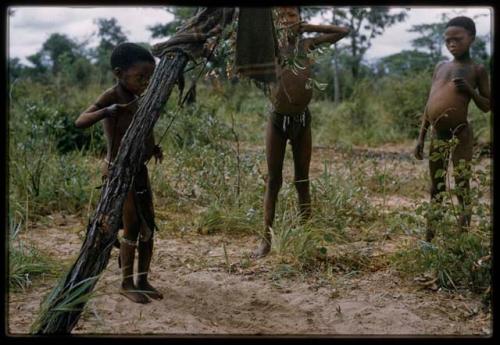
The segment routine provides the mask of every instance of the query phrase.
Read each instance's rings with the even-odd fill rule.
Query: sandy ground
[[[150,277],[151,283],[164,293],[164,299],[144,305],[135,304],[118,294],[120,275],[117,262],[118,250],[114,249],[107,268],[96,289],[98,296],[91,300],[74,330],[76,334],[222,335],[226,334],[241,335],[483,335],[491,333],[491,313],[484,309],[479,297],[471,294],[451,293],[428,288],[411,280],[402,278],[387,265],[348,275],[334,272],[330,275],[296,275],[289,277],[271,270],[277,260],[273,255],[256,261],[248,259],[248,253],[257,245],[257,238],[245,235],[231,236],[226,234],[202,235],[192,231],[179,231],[171,233],[160,233],[155,240],[155,250]],[[20,235],[22,240],[33,244],[40,250],[69,264],[77,257],[82,241],[82,231],[86,226],[80,219],[70,216],[52,215],[44,225],[35,225],[31,231]],[[11,334],[26,334],[38,311],[40,300],[55,286],[56,280],[48,277],[36,280],[26,291],[9,294],[8,329]],[[359,243],[360,248],[369,248],[372,257],[393,252],[402,239],[398,238],[378,243]],[[413,208],[414,201],[399,197],[391,197],[383,201],[387,205],[401,205]],[[224,256],[224,245],[229,259]]]

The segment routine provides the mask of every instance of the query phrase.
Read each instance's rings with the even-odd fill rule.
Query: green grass
[[[426,274],[436,278],[438,286],[449,290],[468,289],[475,292],[483,292],[488,291],[491,283],[491,240],[492,233],[491,212],[491,199],[487,197],[491,187],[491,181],[490,164],[482,168],[478,160],[474,160],[471,174],[470,209],[472,217],[471,227],[464,232],[460,231],[458,220],[460,213],[460,208],[456,198],[456,193],[464,193],[460,186],[451,186],[450,177],[447,178],[448,191],[443,192],[444,201],[442,205],[426,202],[422,203],[416,210],[416,214],[406,217],[407,228],[419,228],[421,233],[418,237],[422,240],[427,218],[433,219],[432,224],[436,232],[436,238],[430,243],[415,239],[409,242],[391,258],[393,263],[403,275],[421,275]]]
[[[362,157],[351,148],[358,145],[368,147],[414,140],[421,112],[427,96],[430,76],[424,73],[410,77],[360,81],[353,85],[352,95],[337,105],[318,94],[311,104],[313,143],[320,146],[337,145],[341,159],[325,161],[321,176],[311,180],[313,215],[309,221],[302,223],[298,216],[295,187],[286,179],[280,194],[274,230],[273,252],[284,271],[306,272],[332,257],[344,272],[357,272],[369,269],[366,254],[349,245],[355,242],[380,242],[389,236],[396,240],[403,235],[414,239],[393,258],[392,265],[411,275],[431,270],[442,273],[442,286],[451,286],[447,273],[455,285],[470,287],[488,285],[482,268],[473,274],[474,265],[487,251],[489,243],[484,238],[491,232],[490,207],[487,203],[475,209],[475,231],[461,239],[444,229],[439,236],[452,235],[453,240],[444,242],[438,238],[435,250],[421,249],[416,239],[422,238],[425,227],[423,216],[399,206],[386,212],[373,203],[373,197],[387,201],[391,196],[401,196],[411,200],[427,198],[428,177],[420,162]],[[171,97],[155,127],[155,136],[163,148],[165,157],[161,165],[149,164],[150,177],[154,192],[154,205],[163,224],[173,231],[181,227],[204,234],[222,233],[240,235],[258,235],[263,231],[262,205],[266,178],[264,139],[269,103],[261,91],[249,83],[223,84],[218,92],[207,83],[201,82],[197,89],[198,103],[177,109],[177,90]],[[104,89],[93,81],[83,89],[63,82],[43,84],[27,80],[18,81],[13,89],[9,121],[9,212],[25,225],[29,220],[38,222],[46,215],[56,212],[76,214],[87,218],[97,203],[101,181],[100,164],[104,146],[100,124],[88,130],[76,130],[71,126],[74,120]],[[11,255],[17,263],[12,278],[13,286],[27,286],[21,281],[27,272],[31,279],[51,271],[50,264],[33,248],[10,247]],[[471,118],[476,136],[485,142],[490,139],[489,117],[471,106]],[[451,266],[454,260],[464,260],[465,255],[469,257],[465,271],[461,273]],[[491,183],[484,175],[475,182],[481,186],[484,196]],[[165,132],[174,115],[174,120],[169,130]],[[177,218],[172,221],[168,218],[174,213]],[[333,268],[327,265],[324,272]]]
[[[11,227],[9,239],[9,271],[8,275],[9,279],[9,288],[13,291],[21,291],[31,287],[33,281],[41,277],[47,277],[52,278],[60,275],[60,263],[56,262],[53,258],[40,252],[36,247],[21,240],[18,236],[21,230],[22,224],[11,221]]]

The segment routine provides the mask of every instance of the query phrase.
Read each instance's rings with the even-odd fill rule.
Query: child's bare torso
[[[455,78],[463,78],[475,89],[477,85],[477,74],[476,65],[472,62],[463,63],[451,62],[446,62],[438,66],[435,77],[432,84],[426,107],[426,115],[428,120],[432,123],[434,128],[439,131],[446,130],[446,131],[456,129],[459,125],[467,122],[468,108],[471,96],[458,90],[452,80]]]
[[[116,155],[122,139],[132,120],[134,114],[137,109],[136,103],[125,109],[121,109],[116,117],[106,118],[102,121],[107,147],[107,154],[106,158],[108,161],[112,161]],[[115,86],[106,91],[110,100],[109,105],[114,104],[127,104],[133,100],[120,93],[117,86]]]
[[[303,113],[310,102],[312,97],[312,88],[307,88],[306,86],[311,76],[311,71],[310,62],[305,55],[305,50],[303,47],[302,50],[299,54],[299,63],[303,68],[298,68],[293,71],[291,69],[278,65],[277,72],[277,82],[271,86],[271,99],[273,106],[273,110],[281,114],[292,115],[299,115]],[[286,54],[292,54],[293,47],[288,47],[289,48],[283,52]],[[302,46],[302,41],[298,43]]]
[[[109,117],[102,120],[102,122],[107,146],[107,152],[106,159],[108,162],[112,162],[116,156],[122,139],[131,123],[134,115],[138,108],[138,102],[130,103],[135,100],[120,90],[118,84],[104,92],[106,96],[106,106],[114,104],[131,104],[125,108],[123,108],[117,113],[115,117]],[[152,154],[154,146],[154,141],[150,140],[153,137],[148,137],[146,145],[147,145],[147,152],[146,157],[150,157]]]

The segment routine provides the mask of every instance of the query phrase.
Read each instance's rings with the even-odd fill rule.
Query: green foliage
[[[418,73],[415,73],[410,76],[404,78],[392,77],[383,80],[381,94],[384,108],[391,114],[391,121],[398,132],[402,133],[405,138],[416,138],[418,135],[419,127],[425,107],[431,83],[432,74],[428,68]]]
[[[386,142],[391,142],[405,137],[405,134],[400,132],[392,120],[390,109],[387,109],[382,102],[384,100],[379,97],[379,92],[383,91],[375,87],[379,82],[366,79],[358,82],[355,86],[349,99],[342,102],[336,107],[332,107],[332,103],[327,101],[321,102],[317,102],[311,105],[311,112],[313,115],[313,131],[316,133],[314,137],[317,142],[321,142],[329,144],[337,143],[350,145],[354,144],[359,145],[363,144],[374,145]]]
[[[67,325],[60,325],[56,324],[61,321],[60,315],[63,313],[80,309],[91,299],[98,296],[98,292],[90,289],[95,284],[99,277],[95,276],[83,280],[73,286],[64,289],[63,285],[65,280],[65,278],[61,280],[58,286],[52,290],[50,294],[45,297],[41,304],[37,317],[30,328],[30,333],[34,334],[41,333],[47,334],[51,332],[47,330],[62,329],[66,329]],[[57,301],[53,299],[56,297],[62,288],[64,291]]]
[[[385,6],[379,6],[377,7],[354,7],[335,9],[335,18],[334,23],[341,26],[349,27],[351,31],[347,39],[350,39],[349,50],[352,60],[350,66],[354,80],[359,77],[360,65],[364,55],[371,45],[372,39],[382,34],[385,29],[390,26],[405,19],[407,14],[405,9],[397,13],[391,12],[390,8]]]
[[[54,33],[45,41],[40,52],[42,55],[42,61],[47,61],[51,69],[53,74],[58,73],[61,69],[62,61],[68,61],[66,62],[71,63],[75,60],[77,47],[77,43],[69,38],[65,34]]]
[[[481,238],[481,236],[474,233],[463,233],[459,234],[448,232],[442,234],[449,237],[441,240],[436,244],[420,241],[416,246],[403,249],[393,256],[397,268],[406,274],[423,274],[427,272],[431,273],[433,277],[436,277],[438,286],[448,289],[469,289],[475,292],[483,292],[491,285],[491,261],[490,257],[491,253],[489,243]]]
[[[56,94],[57,86],[49,86],[27,81],[19,81],[11,91],[12,96],[9,126],[9,188],[11,205],[20,212],[25,213],[23,204],[28,203],[32,213],[38,216],[55,211],[78,212],[89,202],[89,191],[98,185],[98,168],[88,159],[83,157],[93,152],[100,153],[103,148],[102,130],[97,126],[88,131],[76,130],[73,122],[76,117],[86,106],[80,104],[86,99],[59,99]],[[74,87],[73,93],[85,96],[78,88]]]
[[[315,219],[315,225],[319,228],[324,228],[331,229],[339,234],[343,233],[349,228],[353,228],[364,225],[374,220],[378,215],[375,208],[372,207],[368,198],[368,191],[365,185],[365,180],[359,165],[352,161],[348,161],[344,163],[345,165],[345,173],[329,171],[327,162],[324,162],[323,172],[321,177],[312,182],[311,187],[315,199],[314,203],[317,207]]]
[[[425,71],[426,72],[432,68],[433,64],[432,56],[430,54],[414,50],[410,51],[408,50],[404,50],[399,53],[387,56],[380,60],[377,67],[379,75],[390,75],[395,77],[400,76],[408,76]]]
[[[416,48],[425,48],[429,53],[431,57],[434,65],[442,59],[442,49],[444,45],[444,32],[446,28],[446,24],[449,19],[446,14],[442,14],[441,22],[434,23],[430,23],[414,25],[407,31],[418,33],[420,36],[412,40],[412,45]]]
[[[488,167],[481,168],[479,162],[473,160],[472,165],[478,167],[474,169],[466,168],[461,161],[454,169],[454,177],[467,177],[471,180],[471,184],[478,187],[465,190],[463,185],[451,186],[450,175],[446,170],[436,170],[436,177],[446,177],[445,190],[439,194],[442,202],[422,203],[416,210],[416,216],[427,220],[427,225],[437,234],[432,243],[421,241],[413,243],[396,253],[393,257],[393,261],[400,271],[406,274],[429,274],[436,279],[438,286],[448,289],[461,289],[466,288],[476,292],[485,292],[491,285],[491,235],[492,229],[490,199],[485,199],[483,194],[491,188],[491,172]],[[449,155],[457,145],[456,140],[438,142],[440,149],[431,156],[431,160],[443,159]],[[472,215],[473,226],[462,228],[461,220],[464,214]],[[464,208],[454,199],[460,195],[466,200],[468,206]]]
[[[195,15],[198,8],[196,7],[180,7],[176,6],[164,9],[173,15],[173,20],[165,24],[158,24],[148,27],[148,31],[150,29],[152,38],[157,38],[168,37],[174,34],[177,30],[180,27],[190,18]]]
[[[56,262],[52,259],[44,255],[32,245],[27,244],[18,237],[22,227],[22,221],[14,219],[11,214],[9,218],[10,223],[8,260],[9,264],[9,270],[8,274],[9,282],[9,287],[15,291],[19,290],[23,290],[30,287],[34,279],[40,276],[49,275],[54,275],[57,270]]]
[[[170,218],[170,211],[189,212],[191,222],[182,221],[184,227],[198,230],[201,234],[226,233],[259,233],[262,229],[262,201],[265,185],[265,153],[263,149],[269,102],[260,90],[245,81],[215,84],[202,80],[198,85],[198,103],[177,110],[177,94],[173,94],[154,130],[157,143],[175,118],[161,143],[166,155],[163,164],[149,166],[159,217]],[[51,212],[78,213],[90,212],[97,201],[95,187],[101,185],[99,156],[105,148],[101,125],[84,130],[74,128],[73,121],[108,85],[99,85],[100,80],[96,65],[83,58],[71,62],[62,55],[60,72],[56,75],[48,74],[38,81],[20,73],[9,91],[11,97],[9,117],[9,209],[24,221],[36,219]],[[286,182],[281,192],[276,221],[273,229],[275,236],[274,250],[281,263],[276,275],[286,275],[316,267],[333,253],[347,272],[366,269],[370,258],[359,250],[338,252],[334,249],[359,238],[375,240],[377,236],[363,234],[384,223],[388,234],[422,235],[423,217],[411,213],[393,212],[384,216],[371,201],[372,193],[380,194],[401,192],[398,188],[413,191],[413,174],[393,185],[388,182],[397,178],[389,171],[365,164],[353,154],[342,154],[342,163],[332,172],[326,162],[322,176],[311,181],[314,210],[312,218],[303,224],[297,214],[296,195],[293,183]],[[328,98],[329,88],[323,93],[316,92],[311,107],[314,142],[319,146],[335,144],[347,151],[353,145],[374,145],[414,138],[430,85],[431,72],[424,70],[407,74],[401,66],[400,72],[379,78],[355,80],[346,68],[341,68],[343,102],[334,105]],[[477,262],[482,254],[487,255],[485,236],[489,230],[489,208],[474,207],[481,233],[473,232],[459,242],[441,242],[439,234],[437,244],[441,257],[429,250],[424,260],[423,252],[412,248],[403,253],[410,262],[417,262],[414,268],[441,267],[444,285],[449,274],[455,285],[472,280],[475,287],[486,284],[484,266],[488,261]],[[472,106],[471,116],[476,136],[489,139],[489,118]],[[463,259],[463,255],[472,255],[466,270],[477,266],[480,273],[455,275],[452,261]],[[331,88],[331,65],[326,54],[317,58],[323,65],[315,71]],[[456,222],[451,213],[443,213],[442,221]],[[350,56],[344,52],[339,61],[342,67]],[[367,66],[366,75],[371,73]]]

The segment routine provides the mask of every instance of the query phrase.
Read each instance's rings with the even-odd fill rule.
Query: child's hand
[[[119,113],[125,109],[127,105],[121,104],[114,104],[105,108],[105,117],[110,118],[115,118]]]
[[[155,145],[154,149],[153,150],[153,155],[155,158],[155,163],[162,162],[163,158],[163,154],[162,149],[160,145]]]
[[[105,113],[105,117],[109,117],[113,118],[117,116],[120,112],[131,107],[138,99],[139,98],[137,98],[126,104],[113,104],[105,108],[106,109]]]
[[[471,95],[474,93],[474,89],[472,87],[464,78],[460,77],[452,79],[452,80],[458,90],[458,91],[463,92],[469,95]]]
[[[423,160],[423,155],[424,143],[420,142],[418,142],[414,150],[414,155],[417,160]]]

